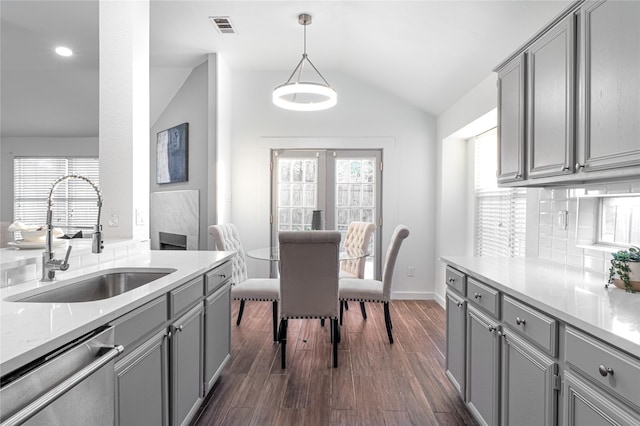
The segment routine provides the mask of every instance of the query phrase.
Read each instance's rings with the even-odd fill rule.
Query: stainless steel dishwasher
[[[113,327],[103,327],[70,343],[18,370],[2,377],[0,386],[0,418],[2,426],[25,424],[32,425],[114,425],[114,359],[125,349],[121,346],[114,346]]]

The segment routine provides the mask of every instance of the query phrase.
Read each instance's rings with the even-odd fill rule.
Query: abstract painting
[[[188,180],[188,123],[184,123],[160,132],[157,135],[157,151],[156,180],[158,184],[184,182]]]

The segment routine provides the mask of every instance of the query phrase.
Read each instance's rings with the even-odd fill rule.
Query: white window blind
[[[526,189],[518,188],[498,188],[496,176],[497,164],[497,133],[496,128],[477,136],[473,139],[475,146],[475,211],[474,215],[475,229],[475,256],[496,256],[511,257],[524,256],[526,239]]]
[[[99,186],[99,162],[97,158],[53,158],[31,157],[16,157],[14,161],[14,219],[26,224],[41,225],[46,224],[47,199],[53,184],[60,177],[70,174],[83,175]],[[96,224],[98,210],[96,192],[87,182],[77,179],[69,179],[59,184],[56,188],[53,195],[53,226],[65,227],[65,232],[91,227]]]

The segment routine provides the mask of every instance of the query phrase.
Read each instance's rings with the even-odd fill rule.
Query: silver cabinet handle
[[[463,306],[463,302],[457,302],[456,305],[457,307],[461,307]]]
[[[474,298],[476,299],[480,299],[482,296],[483,295],[476,292],[474,292]]]
[[[561,171],[569,171],[570,169],[570,167],[566,165],[564,165],[563,167],[562,165]]]
[[[601,376],[605,377],[608,375],[613,375],[614,373],[613,369],[608,367],[603,366],[605,365],[600,365],[598,369]]]
[[[450,283],[454,282],[456,280],[453,278],[449,278],[448,281]]]
[[[516,320],[516,324],[519,325],[525,325],[525,319],[523,318],[517,317]]]
[[[520,173],[516,173],[514,177],[515,179],[519,179],[522,178],[522,174]]]
[[[580,169],[584,168],[584,164],[580,164],[578,161],[575,165],[575,169],[578,170],[582,170]]]
[[[492,325],[488,327],[488,331],[492,333],[496,330],[496,327]]]
[[[1,426],[11,426],[21,424],[36,414],[69,391],[89,376],[118,356],[125,350],[121,344],[112,348],[90,364],[83,368],[61,383],[34,401],[14,415],[2,423]]]
[[[181,325],[179,326],[174,327],[175,331],[178,332],[182,332],[183,330],[183,326]]]

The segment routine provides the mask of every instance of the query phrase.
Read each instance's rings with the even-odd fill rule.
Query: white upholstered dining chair
[[[270,278],[248,278],[246,262],[246,256],[239,235],[237,228],[234,224],[209,225],[208,230],[213,237],[217,251],[236,251],[236,255],[232,260],[233,267],[232,278],[231,297],[235,300],[240,300],[240,305],[236,325],[240,325],[245,305],[245,301],[268,301],[272,302],[273,330],[273,340],[277,342],[278,304],[280,297],[280,285],[278,279]]]
[[[376,228],[375,223],[358,221],[352,221],[349,225],[343,242],[343,246],[346,251],[352,250],[367,251],[372,236]],[[359,257],[354,259],[342,260],[340,264],[340,279],[347,278],[352,278],[363,279],[364,276],[367,257]],[[364,319],[366,319],[366,310],[364,302],[360,302],[361,313]],[[348,301],[340,301],[341,309],[348,309]]]
[[[409,232],[407,227],[403,225],[398,225],[393,232],[385,257],[382,276],[382,281],[370,279],[362,279],[346,278],[339,280],[339,297],[341,302],[346,301],[371,302],[383,303],[384,307],[385,323],[390,343],[393,343],[392,328],[389,306],[394,269],[400,247],[404,239],[408,238]],[[341,303],[340,316],[340,322],[342,322],[343,311]]]
[[[340,235],[339,231],[279,231],[280,281],[280,293],[281,297],[279,339],[281,346],[281,358],[282,368],[286,368],[286,356],[287,328],[289,319],[310,319],[314,318],[331,319],[331,337],[333,344],[333,366],[337,367],[337,350],[340,337],[338,319],[338,295]]]

